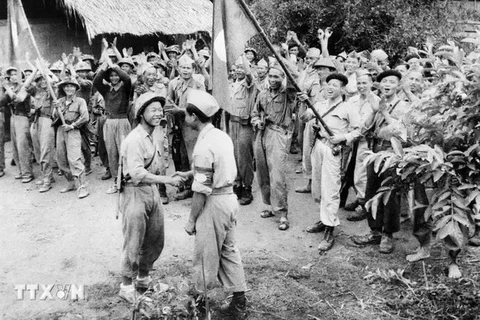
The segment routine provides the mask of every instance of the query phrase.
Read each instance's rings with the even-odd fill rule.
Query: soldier
[[[268,76],[269,82],[269,89],[259,92],[252,113],[252,125],[259,130],[254,144],[254,149],[257,167],[257,177],[261,190],[263,201],[269,208],[262,211],[260,217],[265,218],[273,217],[277,214],[280,216],[279,230],[285,231],[289,228],[288,211],[288,194],[286,176],[287,147],[292,135],[294,123],[292,116],[296,105],[296,92],[287,81],[287,86],[282,85],[285,79],[285,71],[276,63],[270,68]],[[294,73],[295,67],[289,65],[290,72]],[[284,58],[284,62],[288,64]]]
[[[192,155],[198,133],[193,129],[185,124],[185,111],[187,104],[186,100],[189,91],[193,89],[201,90],[205,91],[205,87],[204,82],[194,75],[194,61],[186,55],[183,55],[178,61],[180,76],[169,82],[168,91],[167,113],[170,113],[174,120],[171,128],[172,130],[172,155],[176,171],[189,171],[192,159]],[[191,197],[193,194],[188,184],[183,191],[178,191],[176,197],[177,201]]]
[[[131,89],[131,80],[128,74],[112,63],[110,59],[107,59],[99,68],[99,70],[93,81],[94,86],[104,98],[105,104],[105,112],[107,119],[104,124],[103,133],[107,152],[110,171],[113,177],[117,178],[120,147],[122,141],[131,130],[131,126],[128,117],[129,104]],[[112,194],[117,192],[117,185],[115,180],[114,185],[107,190],[107,194]],[[106,80],[107,84],[102,81]]]
[[[382,94],[382,99],[378,105],[372,105],[373,112],[370,118],[365,120],[365,127],[373,131],[373,152],[377,152],[385,150],[393,150],[391,142],[387,137],[387,131],[391,130],[389,126],[395,125],[406,132],[406,127],[405,116],[410,109],[408,104],[398,98],[397,94],[401,81],[401,75],[398,71],[392,70],[387,70],[378,75],[377,79],[380,83]],[[372,244],[380,244],[380,253],[390,253],[394,250],[393,237],[393,233],[399,231],[400,227],[400,198],[396,191],[393,189],[389,201],[384,205],[379,202],[375,220],[370,209],[367,213],[368,222],[371,232],[367,235],[354,238],[354,242],[359,245]],[[391,173],[388,170],[381,174],[376,173],[374,169],[373,163],[367,167],[367,180],[365,198],[365,202],[373,197],[381,185],[382,181]]]
[[[92,81],[87,79],[88,74],[92,71],[90,65],[84,62],[81,62],[74,67],[76,68],[70,67],[71,75],[76,78],[80,86],[80,90],[77,92],[77,96],[83,99],[87,102],[89,102],[92,95],[92,91],[93,85]],[[82,154],[84,158],[85,170],[85,174],[88,175],[92,173],[91,164],[92,159],[91,152],[90,143],[92,139],[93,132],[90,128],[90,124],[89,122],[80,127],[80,131],[82,138]],[[92,113],[92,109],[88,109],[90,116]]]
[[[69,77],[58,84],[58,90],[65,96],[58,100],[53,114],[55,126],[58,126],[56,139],[57,157],[58,166],[62,171],[68,182],[68,186],[59,192],[64,193],[77,189],[77,196],[81,199],[87,197],[89,194],[86,188],[85,171],[85,167],[82,161],[81,146],[82,140],[79,128],[89,120],[89,116],[87,106],[85,100],[76,96],[76,92],[81,88],[75,78]],[[61,124],[60,112],[64,115],[65,125]],[[78,188],[75,184],[75,180],[78,180]]]
[[[255,83],[259,91],[267,90],[268,86],[268,72],[269,68],[268,67],[268,63],[263,59],[262,59],[257,63],[256,74]]]
[[[229,134],[233,141],[238,174],[235,183],[234,188],[241,205],[248,205],[253,201],[252,186],[254,176],[253,163],[253,147],[254,133],[250,121],[250,117],[257,93],[257,88],[255,85],[249,63],[246,58],[244,53],[237,63],[237,79],[233,86],[231,93],[229,128]]]
[[[312,181],[311,176],[312,172],[311,153],[312,146],[311,145],[314,138],[312,137],[313,131],[313,125],[315,122],[314,118],[305,124],[305,128],[303,131],[303,136],[302,171],[304,176],[308,181],[306,185],[296,188],[294,192],[301,193],[311,193],[311,189]],[[319,90],[315,96],[310,97],[312,103],[325,100],[327,99],[325,94],[327,85],[326,83],[326,79],[331,73],[336,71],[336,68],[331,59],[329,58],[320,57],[316,62],[312,63],[312,66],[318,76]],[[313,73],[311,78],[314,78]]]
[[[35,77],[36,84],[36,89],[33,95],[33,103],[34,119],[30,129],[35,157],[37,162],[40,166],[42,174],[42,179],[37,181],[37,185],[41,185],[39,192],[42,193],[49,191],[51,188],[51,183],[54,181],[52,168],[53,160],[55,132],[52,126],[52,109],[53,99],[48,89],[47,80],[43,75],[37,73]]]
[[[326,93],[327,100],[317,102],[314,106],[334,135],[331,136],[323,130],[313,132],[316,140],[312,150],[312,192],[315,202],[319,204],[320,210],[320,221],[306,230],[311,233],[325,230],[324,238],[318,246],[318,251],[327,251],[331,249],[334,243],[333,231],[335,227],[339,225],[340,221],[337,215],[339,207],[342,170],[348,154],[342,150],[346,148],[361,135],[360,130],[360,117],[357,110],[348,103],[344,101],[342,95],[348,82],[347,76],[337,73],[332,73],[326,79],[327,86]],[[310,121],[314,115],[311,110],[306,110],[300,114],[303,121]],[[304,100],[309,99],[305,93],[298,98]]]
[[[179,186],[184,179],[178,176],[173,177],[159,175],[165,166],[165,160],[161,158],[158,141],[153,137],[155,129],[159,126],[163,116],[164,97],[159,96],[152,92],[147,92],[138,98],[135,105],[135,118],[139,123],[127,136],[121,144],[120,175],[117,180],[119,184],[119,205],[118,209],[122,214],[123,245],[122,252],[122,280],[119,295],[130,303],[134,303],[137,296],[133,280],[136,276],[136,288],[148,288],[152,280],[148,273],[163,250],[164,242],[164,212],[157,184],[164,183]]]
[[[367,178],[366,166],[363,164],[369,150],[367,138],[362,136],[360,139],[354,142],[349,168],[347,170],[346,184],[344,185],[341,197],[342,204],[342,195],[346,199],[349,187],[348,174],[352,175],[352,182],[356,195],[356,199],[345,206],[345,210],[350,211],[354,211],[359,206],[361,206],[361,210],[347,217],[348,221],[358,221],[366,218],[366,212],[364,207],[365,201],[365,193]],[[366,69],[358,69],[356,78],[357,80],[358,95],[352,97],[348,101],[353,107],[357,109],[362,120],[362,128],[364,122],[372,116],[373,108],[378,105],[380,98],[371,91],[373,83],[372,77]]]
[[[6,85],[9,87],[8,96],[8,102],[12,112],[11,121],[11,136],[13,151],[13,158],[19,169],[19,173],[14,179],[22,179],[22,183],[30,183],[34,178],[33,173],[31,152],[33,148],[31,144],[30,127],[29,117],[31,96],[27,92],[27,87],[33,79],[33,75],[32,74],[23,86],[19,80],[17,70],[16,68],[10,67],[5,71],[10,82]]]
[[[221,319],[246,319],[246,300],[245,296],[246,286],[243,266],[240,253],[235,244],[235,236],[236,216],[238,212],[238,204],[232,187],[237,174],[232,141],[228,135],[212,125],[211,118],[219,109],[218,103],[212,96],[205,92],[197,90],[191,90],[188,96],[185,122],[199,132],[193,155],[192,171],[177,173],[183,177],[193,177],[192,189],[194,190],[191,213],[184,230],[190,235],[195,234],[194,256],[193,263],[195,289],[199,292],[204,292],[214,286],[218,279],[223,286],[225,290],[233,292],[233,298],[230,304],[222,307],[219,312]],[[206,285],[205,289],[202,269],[204,271]]]
[[[348,79],[348,84],[345,89],[345,94],[347,99],[352,97],[357,94],[357,88],[356,86],[357,82],[356,75],[356,71],[360,66],[360,57],[357,52],[353,51],[348,56],[344,64],[345,68],[345,75]]]

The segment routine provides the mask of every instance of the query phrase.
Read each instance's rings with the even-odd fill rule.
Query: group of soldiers
[[[341,206],[354,213],[347,219],[354,221],[367,219],[371,231],[368,235],[355,237],[354,242],[360,245],[379,244],[380,253],[391,253],[394,249],[393,234],[400,229],[401,204],[399,195],[392,195],[387,203],[378,205],[375,218],[365,205],[375,194],[388,173],[380,174],[364,163],[367,153],[393,149],[392,137],[406,142],[412,105],[419,100],[423,90],[430,84],[418,50],[414,50],[399,63],[391,65],[388,55],[380,49],[369,52],[330,55],[327,49],[331,31],[318,29],[319,48],[305,48],[294,32],[288,32],[286,42],[275,46],[276,55],[261,57],[254,48],[248,47],[230,69],[228,86],[230,103],[220,107],[211,95],[210,52],[207,47],[197,51],[195,41],[187,40],[182,46],[158,44],[158,51],[134,55],[131,48],[118,51],[115,39],[111,44],[104,40],[100,59],[84,54],[77,48],[47,69],[44,61],[38,60],[25,70],[10,67],[4,70],[0,85],[0,177],[4,175],[5,112],[10,113],[10,136],[13,148],[13,161],[19,173],[14,177],[27,184],[34,180],[32,160],[40,164],[39,192],[47,192],[52,188],[54,167],[67,179],[67,186],[59,192],[77,191],[79,199],[89,196],[85,177],[91,173],[92,149],[101,159],[106,172],[100,179],[114,181],[106,192],[119,195],[118,211],[122,213],[123,235],[121,296],[131,302],[135,300],[136,289],[149,287],[151,280],[149,272],[162,251],[164,240],[163,204],[169,203],[165,183],[177,187],[177,200],[193,197],[190,217],[185,228],[187,233],[196,236],[194,256],[195,286],[199,293],[205,291],[203,272],[208,287],[218,279],[226,289],[234,292],[232,303],[222,310],[227,317],[240,318],[245,316],[245,281],[241,259],[233,235],[238,205],[248,205],[253,201],[252,187],[255,173],[264,205],[260,213],[261,218],[279,217],[278,229],[284,231],[290,228],[288,200],[287,160],[290,153],[302,152],[300,173],[305,175],[305,185],[294,190],[299,193],[310,193],[318,206],[319,220],[305,230],[310,233],[325,232],[317,250],[329,251],[335,243],[334,229],[341,223],[337,213]],[[417,212],[414,224],[414,234],[420,242],[419,250],[406,258],[414,262],[429,256],[431,222],[420,219],[423,214]],[[172,177],[165,174],[171,157],[176,171]],[[422,188],[414,197],[421,203],[428,201]],[[356,196],[353,202],[345,204],[351,186]]]

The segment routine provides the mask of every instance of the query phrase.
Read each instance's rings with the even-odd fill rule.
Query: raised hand
[[[117,47],[117,37],[115,37],[112,43],[112,47],[115,48]]]
[[[319,28],[317,32],[317,36],[319,40],[324,40],[325,38],[325,31],[324,33],[323,29]]]
[[[333,33],[333,32],[330,27],[327,27],[325,31],[325,38],[328,39],[330,38]]]

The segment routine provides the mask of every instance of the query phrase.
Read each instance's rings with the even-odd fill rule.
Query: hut
[[[117,47],[133,46],[136,51],[141,51],[145,46],[154,47],[159,39],[167,43],[177,42],[187,35],[201,34],[208,35],[212,26],[212,3],[208,0],[21,0],[34,35],[43,56],[50,61],[58,60],[63,52],[71,52],[73,47],[80,47],[83,53],[91,53],[97,56],[100,52],[101,36],[105,36],[111,40],[114,36],[118,36]],[[7,1],[2,1],[0,8],[0,38],[6,39],[8,35],[7,16]],[[8,64],[7,57],[0,45],[0,65]]]

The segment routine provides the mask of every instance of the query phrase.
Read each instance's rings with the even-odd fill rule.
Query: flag
[[[33,44],[33,40],[30,35],[29,25],[21,0],[8,0],[7,7],[7,23],[9,31],[9,36],[7,41],[5,41],[6,47],[4,50],[9,60],[10,65],[16,65],[25,58],[20,55],[28,51],[32,52]]]
[[[229,98],[228,71],[235,62],[235,60],[244,52],[246,42],[258,32],[251,20],[247,15],[239,2],[244,0],[213,0],[213,38],[212,71],[212,77],[213,95],[221,107],[228,110]]]

